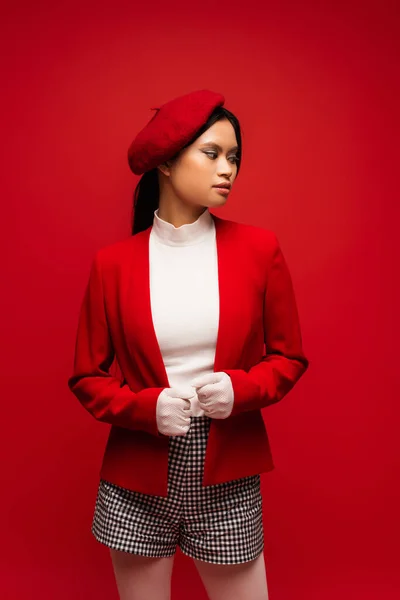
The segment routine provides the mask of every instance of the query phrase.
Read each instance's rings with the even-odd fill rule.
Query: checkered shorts
[[[186,435],[169,437],[168,497],[155,496],[132,491],[101,479],[98,489],[91,531],[97,540],[111,548],[150,557],[167,557],[175,554],[177,544],[184,554],[207,562],[219,564],[235,564],[249,561],[258,557],[264,549],[264,537],[262,517],[262,497],[260,491],[260,474],[204,487],[202,481],[205,453],[211,418],[205,415],[191,418],[191,425]]]

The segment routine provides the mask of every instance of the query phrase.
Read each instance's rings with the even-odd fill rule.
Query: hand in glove
[[[185,386],[178,386],[180,387],[165,388],[158,397],[156,408],[156,414],[157,426],[160,433],[167,436],[174,436],[185,435],[189,429],[190,425],[190,418],[192,415],[190,398],[196,397],[192,388]]]
[[[230,376],[223,372],[213,372],[197,377],[189,383],[196,388],[199,404],[207,416],[217,419],[226,419],[231,413],[233,408],[234,398],[234,393]]]

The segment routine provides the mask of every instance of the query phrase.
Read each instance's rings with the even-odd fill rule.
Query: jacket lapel
[[[135,235],[128,267],[127,291],[123,305],[123,319],[126,339],[129,346],[129,351],[136,365],[144,387],[171,387],[169,382],[151,315],[149,244],[152,226]],[[245,316],[247,304],[246,297],[240,291],[246,289],[245,270],[241,264],[237,241],[234,237],[230,222],[212,214],[215,223],[218,265],[219,299],[220,303],[219,322],[214,365],[214,372],[229,368],[234,368],[240,359],[244,341],[240,333],[241,328],[246,337],[246,323]]]

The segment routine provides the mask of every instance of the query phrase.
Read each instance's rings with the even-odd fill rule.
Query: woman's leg
[[[253,600],[269,600],[268,592],[264,556],[262,552],[256,559],[248,562],[237,564],[216,564],[210,563],[196,559],[193,559],[208,594],[210,600],[246,600],[250,598]]]
[[[171,579],[174,556],[162,558],[141,556],[113,549],[110,549],[110,553],[120,600],[142,600],[146,598],[154,600],[170,600],[171,596]]]

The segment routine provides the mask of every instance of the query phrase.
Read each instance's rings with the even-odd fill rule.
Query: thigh
[[[179,535],[179,520],[180,510],[179,501],[173,493],[166,497],[152,496],[135,492],[106,481],[101,480],[99,485],[92,525],[92,532],[97,540],[113,549],[150,558],[168,558],[175,553]]]
[[[194,419],[189,433],[190,443],[186,475],[183,484],[183,510],[180,528],[179,545],[183,553],[193,558],[212,563],[225,565],[245,563],[254,560],[262,553],[264,546],[264,533],[263,529],[261,483],[259,474],[208,486],[202,486],[204,464],[211,418],[198,417]]]
[[[245,563],[254,560],[262,553],[264,546],[264,536],[262,506],[262,499],[260,487],[260,476],[256,475],[200,489],[188,489],[187,499],[185,503],[185,510],[181,525],[180,540],[179,544],[182,551],[193,558],[212,563],[226,565]]]
[[[120,600],[143,600],[143,598],[153,598],[159,600],[170,600],[171,596],[171,578],[174,556],[158,558],[136,555],[113,549],[110,549],[110,553]]]
[[[202,561],[194,558],[193,560],[208,594],[210,600],[248,600],[249,597],[253,600],[268,600],[269,596],[268,591],[264,558],[262,553],[255,559],[245,563],[230,565],[214,564]]]

